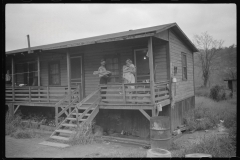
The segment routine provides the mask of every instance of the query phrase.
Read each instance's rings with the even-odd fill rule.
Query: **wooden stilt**
[[[9,115],[12,116],[14,115],[14,107],[13,103],[9,103],[11,104],[8,104],[8,107]]]

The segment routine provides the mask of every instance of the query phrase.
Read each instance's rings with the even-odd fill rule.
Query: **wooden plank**
[[[19,104],[14,111],[15,112],[13,113],[14,115],[20,106]]]
[[[13,93],[12,98],[14,102],[15,99],[15,88],[14,90],[15,86],[15,67],[14,56],[12,56],[12,95]]]
[[[44,141],[38,144],[49,146],[55,147],[64,148],[68,147],[71,145],[61,143],[51,142],[48,141]]]
[[[40,76],[40,58],[39,53],[37,57],[37,61],[38,75],[38,86],[40,86],[40,79],[41,81]]]
[[[68,141],[69,139],[70,138],[58,136],[50,136],[50,138],[61,140]]]
[[[143,109],[139,109],[139,110],[150,122],[150,117]]]
[[[169,98],[169,95],[165,95],[167,96],[156,97],[155,100],[156,101],[158,101]]]

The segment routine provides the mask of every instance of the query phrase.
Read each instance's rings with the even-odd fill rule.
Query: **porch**
[[[153,105],[159,102],[163,102],[162,106],[166,105],[170,103],[169,96],[169,83],[167,80],[166,82],[153,83],[154,89],[153,95],[151,91],[150,83],[136,83],[128,84],[116,83],[105,85],[99,85],[99,93],[94,96],[87,101],[85,104],[95,102],[93,101],[100,96],[101,100],[99,104],[101,109],[140,109],[138,108],[147,109],[152,109]],[[13,86],[6,86],[5,91],[5,99],[7,104],[10,103],[31,106],[50,106],[55,107],[57,103],[69,95],[72,97],[78,97],[80,101],[83,98],[80,85],[76,86],[71,86],[71,92],[69,93],[68,86],[58,86],[53,87],[45,86]],[[69,102],[71,101],[69,98]]]

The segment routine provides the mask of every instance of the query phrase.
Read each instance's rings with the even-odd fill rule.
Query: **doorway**
[[[83,98],[83,79],[82,72],[83,74],[82,69],[82,56],[74,56],[76,57],[72,57],[70,58],[71,62],[70,61],[71,67],[71,85],[74,86],[79,85],[81,88],[81,94]]]
[[[147,53],[148,49],[146,48],[141,48],[143,49],[138,49],[134,50],[134,60],[136,67],[136,81],[137,83],[146,82],[148,81],[149,83],[150,77],[149,60],[148,55],[147,57]]]

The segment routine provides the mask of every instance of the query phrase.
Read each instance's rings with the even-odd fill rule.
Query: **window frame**
[[[187,73],[187,54],[183,52],[181,52],[181,56],[182,68],[182,81],[187,81],[188,80],[187,76],[188,78]],[[184,62],[182,61],[184,61],[183,57],[185,57],[185,63],[186,63],[184,67]],[[184,76],[185,70],[184,70],[186,67],[186,77]]]
[[[61,73],[60,62],[58,61],[52,61],[48,63],[48,75],[49,79],[48,77],[48,82],[49,86],[60,86],[61,84]],[[59,72],[58,74],[51,74],[50,71],[50,65],[54,65],[52,64],[58,64],[58,68]],[[59,79],[59,84],[52,84],[51,81],[51,77],[50,79],[51,75],[58,75]]]
[[[119,54],[107,54],[105,55],[104,56],[104,60],[106,61],[106,65],[105,66],[107,71],[109,69],[106,67],[107,65],[107,59],[110,58],[112,59],[117,58],[118,62],[117,64],[118,66],[118,76],[116,76],[110,75],[112,76],[108,79],[108,83],[121,83],[122,82],[121,77],[121,72],[120,74],[121,70],[120,65],[121,67],[120,61]],[[119,80],[120,81],[111,82],[110,79],[112,78],[118,78]]]

